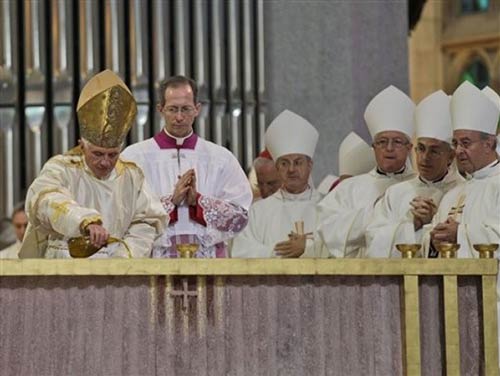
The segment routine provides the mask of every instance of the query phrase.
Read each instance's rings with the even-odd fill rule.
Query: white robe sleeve
[[[340,258],[345,257],[350,257],[361,248],[365,247],[365,232],[368,221],[372,214],[372,205],[367,205],[361,208],[356,207],[352,193],[348,191],[350,185],[345,182],[327,195],[318,205],[319,219],[319,224],[318,231],[325,245],[332,256]]]
[[[145,179],[137,193],[137,197],[135,202],[136,210],[132,221],[122,240],[127,244],[131,254],[129,254],[125,246],[119,242],[112,254],[113,257],[130,257],[135,258],[150,257],[153,243],[156,238],[163,233],[168,223],[168,216],[160,201],[152,192]]]
[[[421,231],[416,235],[413,222],[413,217],[406,202],[397,202],[397,198],[392,194],[393,192],[389,189],[381,200],[379,200],[375,206],[371,220],[367,227],[366,236],[367,246],[365,256],[373,258],[400,257],[401,255],[394,245],[399,244],[413,244],[417,242],[417,238]],[[402,210],[398,207],[401,206],[408,209],[405,215],[401,217]]]
[[[263,223],[259,221],[259,217],[253,207],[251,207],[248,224],[240,234],[234,238],[232,248],[231,257],[236,258],[270,258],[273,254],[274,245],[266,245],[259,239],[263,239],[262,228]]]
[[[211,246],[232,238],[243,230],[248,222],[248,211],[253,198],[249,182],[238,162],[233,155],[228,155],[227,164],[219,179],[217,192],[215,196],[200,194],[198,198],[195,213],[190,212],[190,218],[206,226],[206,231],[201,237],[202,243],[206,246]]]
[[[102,221],[100,213],[93,209],[80,206],[74,199],[69,190],[63,187],[70,185],[66,178],[65,171],[65,166],[54,159],[46,163],[40,174],[34,181],[30,187],[27,194],[26,201],[27,215],[30,223],[37,229],[47,233],[54,233],[62,235],[69,238],[76,237],[81,235],[81,226],[84,221],[89,222]]]

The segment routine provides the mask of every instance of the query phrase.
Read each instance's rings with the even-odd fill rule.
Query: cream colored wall
[[[473,14],[461,15],[459,8],[460,4],[459,0],[445,1],[428,0],[423,10],[421,18],[417,26],[408,39],[409,46],[410,90],[411,96],[417,103],[426,96],[441,88],[450,95],[457,86],[461,73],[476,56],[480,56],[488,68],[491,79],[490,85],[495,91],[500,91],[500,0],[490,0],[490,7],[488,11]]]

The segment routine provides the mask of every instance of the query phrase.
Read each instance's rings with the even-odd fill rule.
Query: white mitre
[[[451,143],[453,136],[453,132],[450,109],[450,104],[451,98],[441,90],[439,90],[431,94],[422,100],[415,109],[416,129],[416,137],[419,138],[423,137],[436,139],[444,142]]]
[[[314,126],[305,119],[289,110],[285,110],[274,119],[267,129],[265,135],[265,144],[267,149],[270,153],[274,161],[277,161],[279,157],[289,154],[303,154],[313,158],[319,135]]]
[[[493,135],[496,135],[496,131],[500,113],[500,109],[488,96],[483,93],[476,87],[468,81],[464,81],[454,92],[451,101],[451,111],[453,130],[469,130],[481,132]]]
[[[414,133],[414,115],[415,105],[411,99],[402,91],[391,85],[376,95],[369,103],[363,116],[373,140],[377,134],[384,131],[397,131],[401,132],[407,136],[408,140],[412,140]]]

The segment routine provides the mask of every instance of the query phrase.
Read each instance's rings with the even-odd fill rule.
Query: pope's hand
[[[109,237],[109,233],[108,232],[102,225],[98,224],[90,224],[86,227],[86,231],[89,235],[90,241],[92,245],[98,248],[100,248],[107,244],[107,241]]]
[[[289,235],[289,240],[280,242],[276,244],[274,250],[278,256],[286,258],[298,258],[303,254],[305,250],[307,234],[300,235],[293,233]]]

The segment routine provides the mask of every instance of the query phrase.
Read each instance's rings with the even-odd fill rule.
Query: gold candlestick
[[[421,244],[396,244],[396,248],[401,252],[402,258],[409,259],[415,258],[416,253],[420,250],[421,246]]]
[[[499,244],[493,243],[491,244],[474,244],[473,246],[475,250],[479,252],[479,258],[494,258],[494,254],[495,252],[498,248]]]
[[[456,258],[458,249],[460,248],[460,245],[456,243],[440,243],[435,245],[436,250],[439,252],[441,258]]]
[[[199,245],[195,243],[186,243],[184,244],[176,244],[176,248],[180,258],[193,258],[195,254],[198,249]]]

